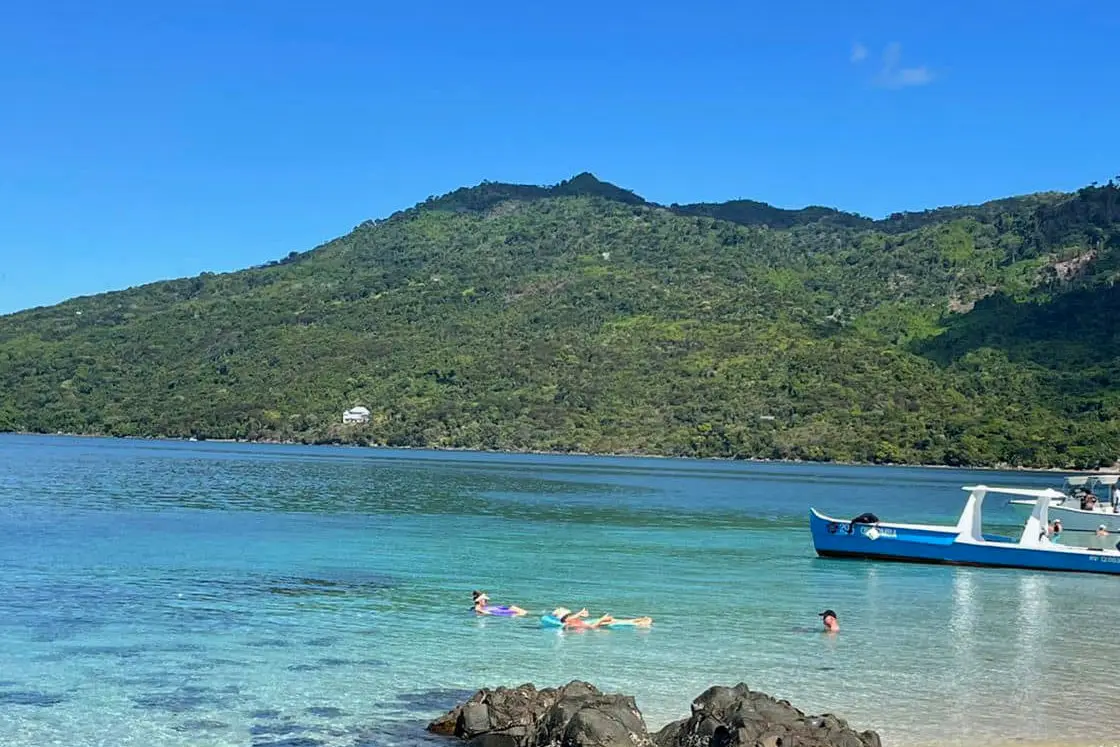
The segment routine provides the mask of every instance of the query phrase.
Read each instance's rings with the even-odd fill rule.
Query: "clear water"
[[[487,454],[0,436],[0,745],[412,745],[424,740],[423,724],[475,688],[528,681],[551,686],[576,678],[635,695],[651,727],[685,715],[691,699],[711,684],[745,682],[812,712],[836,711],[859,728],[877,728],[888,745],[971,744],[1025,740],[1104,742],[1120,736],[1119,578],[817,559],[806,528],[809,504],[844,517],[871,510],[884,519],[952,522],[964,500],[963,483],[1054,485],[1058,475],[977,473],[949,470]],[[473,588],[540,613],[557,605],[656,618],[654,629],[563,633],[539,627],[534,619],[477,619],[468,611]],[[843,630],[835,639],[819,634],[817,612],[826,607],[837,609]],[[986,516],[994,524],[1016,520],[994,500]]]

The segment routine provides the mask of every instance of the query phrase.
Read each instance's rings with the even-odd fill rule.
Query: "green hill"
[[[367,221],[339,239],[262,267],[153,284],[0,317],[0,430],[264,439],[497,449],[530,449],[943,464],[1090,467],[1114,463],[1120,453],[1120,341],[1115,320],[1120,309],[1120,190],[1112,182],[1070,194],[1049,193],[873,220],[829,208],[781,209],[757,202],[660,206],[586,173],[552,187],[487,183],[433,198],[381,221]],[[342,426],[341,411],[360,403],[373,412],[368,426]]]

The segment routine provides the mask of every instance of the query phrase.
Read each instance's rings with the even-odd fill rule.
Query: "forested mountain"
[[[0,430],[356,442],[397,445],[955,464],[1096,467],[1120,458],[1120,288],[1120,189],[1111,182],[1069,194],[1048,193],[873,219],[820,206],[788,211],[753,201],[660,206],[586,173],[551,187],[489,183],[461,189],[378,221],[367,221],[339,239],[262,267],[153,284],[0,317]],[[369,425],[343,426],[340,413],[357,404],[372,410]]]

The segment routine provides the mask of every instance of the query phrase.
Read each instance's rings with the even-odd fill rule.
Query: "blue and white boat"
[[[963,487],[970,495],[956,526],[880,522],[874,515],[864,514],[851,520],[837,519],[810,508],[810,527],[815,550],[820,557],[861,558],[896,561],[1075,572],[1120,574],[1120,551],[1110,544],[1118,538],[1112,537],[1107,549],[1067,546],[1051,541],[1047,531],[1051,501],[1062,498],[1062,493],[1051,489],[1001,488],[980,485]],[[986,496],[991,493],[1028,497],[1034,499],[1034,507],[1018,539],[982,534],[982,507]]]

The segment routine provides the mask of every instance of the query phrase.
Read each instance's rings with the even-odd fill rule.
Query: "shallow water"
[[[807,530],[808,505],[846,517],[870,510],[886,520],[953,521],[964,500],[963,483],[1053,486],[1060,476],[922,469],[371,450],[367,449],[0,436],[0,743],[7,745],[408,745],[424,741],[423,724],[477,687],[526,682],[552,686],[576,678],[633,695],[653,728],[687,713],[690,700],[711,684],[745,682],[811,712],[836,711],[858,728],[877,728],[888,745],[963,744],[1016,740],[1099,741],[1120,736],[1120,642],[1111,630],[1120,598],[1120,578],[816,559]],[[540,613],[557,605],[656,618],[654,629],[563,633],[538,627],[534,619],[477,619],[468,611],[473,587]],[[834,638],[819,634],[818,610],[836,608],[843,630]],[[990,524],[1015,523],[1007,509],[993,500],[986,514]]]

